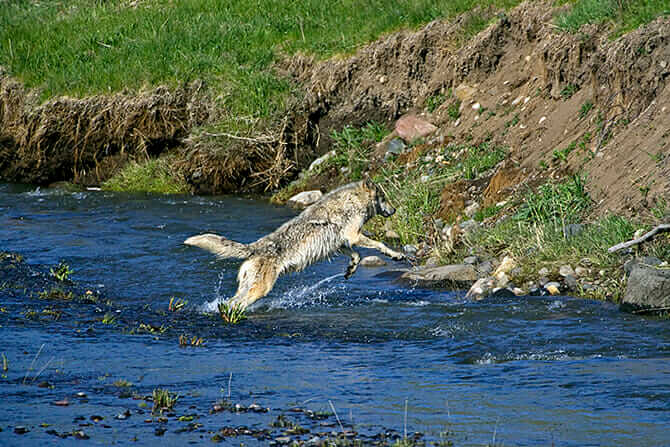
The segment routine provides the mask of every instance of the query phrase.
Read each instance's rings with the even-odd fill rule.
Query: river
[[[209,444],[213,433],[225,426],[270,429],[272,438],[283,434],[269,425],[282,413],[313,430],[299,439],[310,439],[314,432],[351,430],[372,436],[385,431],[423,433],[425,441],[451,440],[456,446],[509,445],[538,446],[670,446],[670,321],[621,313],[614,304],[563,297],[494,298],[474,303],[464,300],[464,293],[415,289],[399,284],[386,272],[405,265],[391,261],[383,268],[360,268],[348,282],[342,276],[349,259],[341,256],[279,279],[271,293],[249,312],[248,319],[233,327],[197,310],[204,302],[234,294],[238,261],[220,261],[207,253],[180,243],[188,236],[212,231],[242,242],[254,241],[295,215],[295,211],[252,198],[132,195],[97,191],[73,192],[0,183],[0,250],[22,253],[26,263],[45,270],[65,260],[76,283],[106,299],[94,305],[68,300],[48,300],[0,287],[0,352],[8,359],[8,369],[0,380],[0,445],[76,444],[75,435],[59,440],[56,434],[85,432],[89,443],[107,445],[162,445]],[[174,412],[159,422],[151,414],[151,404],[140,398],[160,387],[180,394]],[[268,413],[209,411],[220,400],[269,408]],[[60,318],[27,318],[26,311],[48,308],[60,310]],[[338,414],[314,423],[290,408]],[[224,439],[227,444],[267,445],[269,441],[243,436]],[[180,347],[179,335],[202,337],[204,346]],[[167,311],[172,296],[189,302],[180,312]],[[126,394],[115,383],[122,379],[133,384]],[[101,321],[105,315],[114,316],[110,325]],[[157,330],[138,331],[141,323]]]

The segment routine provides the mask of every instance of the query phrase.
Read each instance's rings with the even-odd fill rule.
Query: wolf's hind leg
[[[405,259],[405,255],[401,253],[395,251],[391,249],[381,242],[371,239],[361,234],[359,239],[356,245],[367,248],[375,249],[379,251],[383,254],[395,260],[401,260]]]
[[[278,277],[278,269],[276,263],[273,259],[269,258],[254,257],[249,259],[243,263],[238,274],[238,289],[235,295],[229,302],[230,305],[245,308],[252,304],[259,299],[267,295],[273,287]]]
[[[344,275],[345,279],[349,279],[353,275],[357,269],[361,259],[359,253],[348,247],[343,247],[341,250],[343,253],[349,255],[351,258],[350,262]]]

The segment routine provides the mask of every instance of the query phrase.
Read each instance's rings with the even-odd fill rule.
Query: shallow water
[[[10,363],[0,382],[0,445],[32,445],[45,442],[77,443],[73,436],[61,441],[46,431],[84,430],[94,444],[138,445],[208,443],[213,432],[226,425],[264,428],[290,406],[330,411],[330,400],[343,423],[362,433],[394,429],[402,434],[407,401],[407,430],[425,432],[428,440],[438,440],[442,431],[458,446],[485,445],[494,441],[503,445],[620,446],[670,446],[670,322],[621,313],[612,304],[561,297],[533,297],[494,299],[469,304],[461,294],[404,288],[382,273],[403,264],[391,262],[383,269],[360,269],[348,282],[341,277],[349,260],[341,256],[280,279],[270,295],[238,326],[225,326],[215,318],[195,311],[202,303],[234,294],[238,261],[219,261],[207,253],[180,243],[187,237],[207,230],[247,243],[267,233],[294,215],[292,210],[245,198],[129,195],[101,192],[71,193],[0,184],[0,248],[21,253],[29,264],[52,266],[64,259],[75,272],[72,279],[111,301],[100,305],[46,301],[0,289],[2,352]],[[125,397],[112,383],[120,379],[131,381],[134,394],[148,395],[158,386],[180,393],[174,416],[159,425],[168,430],[159,438],[144,401]],[[208,413],[211,406],[230,393],[230,400],[247,405],[255,402],[272,410],[266,414]],[[48,306],[57,307],[64,313],[59,320],[25,318],[26,309],[40,310]],[[179,347],[180,334],[205,338],[205,347]],[[189,300],[188,310],[177,313],[166,312],[172,296]],[[136,333],[141,322],[166,328],[163,334]],[[188,424],[176,417],[191,414],[204,427],[181,432]],[[228,439],[228,444],[264,445],[268,442],[244,437]],[[118,317],[113,325],[100,322],[106,312]],[[31,431],[21,435],[13,432],[19,424]],[[127,420],[114,419],[127,409],[132,413]],[[53,402],[68,399],[69,406],[53,406]],[[103,422],[91,422],[90,415],[103,416]],[[48,381],[49,389],[36,386]]]

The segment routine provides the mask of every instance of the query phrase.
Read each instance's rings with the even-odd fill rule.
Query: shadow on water
[[[218,317],[197,311],[203,303],[234,294],[238,261],[218,261],[208,254],[180,244],[188,235],[212,231],[246,243],[266,234],[294,215],[292,210],[238,197],[162,197],[91,192],[73,193],[0,184],[0,242],[5,250],[24,254],[24,263],[3,261],[0,282],[1,353],[9,361],[0,381],[0,445],[36,444],[63,434],[74,442],[78,430],[98,443],[138,443],[179,445],[220,437],[233,444],[268,445],[259,433],[265,429],[273,440],[291,428],[271,426],[280,413],[311,431],[296,440],[354,429],[372,442],[389,429],[403,433],[406,401],[408,430],[424,432],[428,441],[439,441],[441,432],[457,445],[483,445],[495,438],[514,445],[663,445],[669,442],[665,426],[670,412],[670,330],[667,322],[619,313],[614,305],[563,297],[500,298],[470,303],[459,293],[402,288],[381,270],[361,268],[348,282],[341,277],[348,261],[341,256],[280,279],[270,295],[251,309],[246,320],[236,325],[224,325]],[[152,416],[150,394],[158,386],[180,394],[175,410]],[[59,284],[48,271],[62,259],[75,271],[71,283]],[[189,303],[174,313],[167,307],[173,296]],[[209,412],[217,402],[240,403],[239,410],[222,405],[222,411]],[[44,295],[58,286],[74,295]],[[267,413],[247,410],[251,403],[270,409]],[[255,431],[257,437],[240,433],[241,425]],[[331,401],[344,427],[332,417]],[[189,345],[194,338],[205,342],[199,347]],[[403,265],[390,262],[389,271]],[[325,415],[321,421],[310,411]]]

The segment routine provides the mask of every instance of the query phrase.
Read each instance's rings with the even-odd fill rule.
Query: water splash
[[[219,273],[217,284],[214,290],[214,294],[215,298],[211,301],[203,303],[198,309],[200,312],[207,313],[214,313],[218,312],[218,307],[220,303],[225,302],[227,298],[222,293],[223,284],[225,276],[225,269]]]
[[[324,304],[330,296],[336,295],[338,291],[344,288],[344,284],[335,285],[324,288],[322,286],[336,278],[345,276],[343,273],[339,273],[323,279],[315,284],[307,286],[296,286],[280,296],[273,299],[265,305],[270,309],[280,309],[300,307],[307,305]]]

